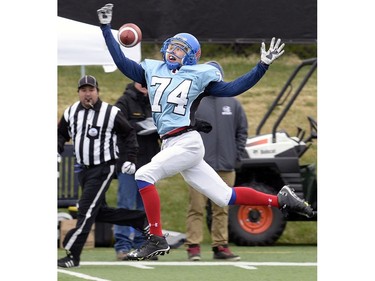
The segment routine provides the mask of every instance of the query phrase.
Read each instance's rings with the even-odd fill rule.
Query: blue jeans
[[[134,210],[144,210],[143,202],[140,194],[135,180],[134,175],[120,173],[117,175],[119,184],[118,187],[117,200],[117,204],[119,208],[124,208]],[[145,238],[142,233],[129,226],[114,225],[114,234],[115,242],[114,247],[116,252],[121,251],[128,252],[132,249],[136,249],[140,248],[145,241]]]

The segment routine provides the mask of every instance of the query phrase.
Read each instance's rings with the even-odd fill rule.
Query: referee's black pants
[[[144,211],[136,210],[130,210],[122,208],[114,208],[107,206],[105,195],[115,174],[115,164],[104,163],[96,166],[85,167],[78,175],[79,182],[82,189],[82,193],[78,203],[77,223],[74,229],[69,230],[64,239],[63,244],[64,248],[69,251],[76,259],[80,260],[81,253],[92,226],[95,222],[105,222],[114,224],[131,226],[141,231],[147,224],[147,219]]]

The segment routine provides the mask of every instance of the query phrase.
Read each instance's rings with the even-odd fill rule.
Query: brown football
[[[119,28],[118,35],[118,39],[119,43],[125,47],[129,48],[134,46],[141,42],[142,38],[142,34],[141,30],[136,24],[132,23],[127,23],[123,25]]]

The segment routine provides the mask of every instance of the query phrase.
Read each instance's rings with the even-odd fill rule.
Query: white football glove
[[[136,170],[136,167],[134,163],[127,161],[123,163],[121,170],[122,173],[130,174],[134,174]]]
[[[97,10],[99,21],[102,24],[108,24],[111,22],[112,18],[112,9],[114,5],[112,4],[107,4],[101,8]]]
[[[268,51],[266,51],[264,42],[262,42],[261,47],[261,61],[268,65],[272,64],[272,62],[281,56],[284,52],[283,47],[284,49],[285,44],[284,43],[280,46],[279,46],[281,41],[280,37],[276,42],[276,45],[275,42],[275,37],[273,37],[271,41],[270,47]]]
[[[62,159],[60,154],[58,152],[57,154],[57,162],[60,163],[61,163],[61,161]]]

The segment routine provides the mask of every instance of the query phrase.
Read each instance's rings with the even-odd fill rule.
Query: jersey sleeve
[[[207,86],[206,91],[209,94],[215,96],[236,96],[246,91],[251,88],[263,77],[269,67],[259,62],[254,68],[247,73],[240,77],[230,82],[218,81],[220,82],[212,82]]]
[[[110,53],[116,65],[121,72],[130,79],[144,85],[145,83],[144,69],[136,62],[126,57],[122,51],[119,44],[114,37],[111,30],[111,26],[109,25],[101,25],[102,32],[107,46]]]

